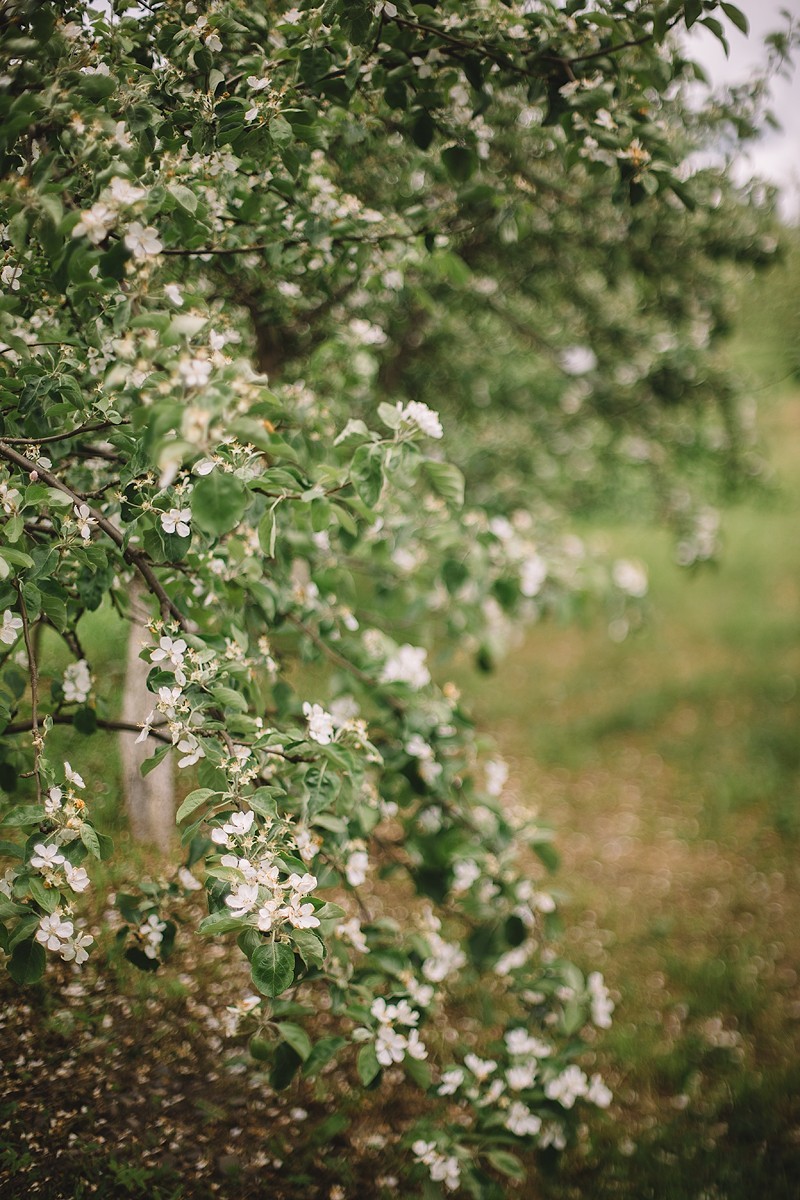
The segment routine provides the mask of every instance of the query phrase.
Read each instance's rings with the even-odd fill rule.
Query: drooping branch
[[[98,511],[86,502],[86,498],[48,470],[38,467],[4,440],[0,440],[0,456],[27,473],[34,470],[42,481],[69,496],[78,507],[84,505],[97,525],[121,551],[124,560],[136,569],[144,580],[150,592],[158,599],[163,620],[173,619],[184,632],[190,628],[186,617],[170,598],[144,553],[128,545],[119,529]]]

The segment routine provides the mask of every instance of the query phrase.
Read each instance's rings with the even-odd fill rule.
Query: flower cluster
[[[416,1161],[428,1167],[431,1179],[435,1182],[442,1182],[447,1190],[456,1191],[460,1185],[461,1170],[458,1158],[454,1155],[444,1154],[438,1150],[435,1142],[429,1142],[419,1139],[412,1144],[412,1151]]]
[[[93,936],[76,931],[73,920],[68,918],[63,910],[57,910],[41,918],[35,937],[36,941],[52,951],[59,953],[63,961],[70,962],[80,965],[88,959],[88,948],[93,942]]]
[[[375,1051],[378,1062],[383,1066],[389,1066],[394,1063],[401,1063],[407,1055],[414,1060],[424,1060],[428,1053],[416,1027],[419,1021],[420,1013],[410,1007],[406,1000],[402,999],[394,1003],[387,1003],[383,997],[377,997],[370,1009],[371,1014],[377,1021],[375,1032]],[[406,1032],[400,1032],[399,1025]]]

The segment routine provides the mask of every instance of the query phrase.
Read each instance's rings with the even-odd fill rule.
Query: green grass
[[[800,331],[800,243],[792,248],[787,266],[750,297],[744,334],[728,349],[732,365],[753,377],[764,407],[764,430],[775,474],[769,492],[741,501],[724,515],[725,549],[719,564],[690,574],[675,567],[669,537],[638,526],[587,524],[582,533],[648,565],[651,587],[646,628],[620,645],[611,641],[599,620],[586,629],[539,625],[492,677],[463,671],[458,681],[476,700],[480,724],[497,731],[518,795],[555,827],[564,862],[556,883],[564,892],[564,949],[587,969],[601,968],[619,997],[615,1025],[598,1040],[597,1063],[615,1085],[616,1101],[609,1122],[596,1121],[579,1146],[541,1176],[540,1200],[754,1200],[794,1200],[800,1186],[800,998],[796,970],[800,957],[800,877],[797,866],[800,831],[800,438],[800,394],[793,379],[800,357],[786,330]]]

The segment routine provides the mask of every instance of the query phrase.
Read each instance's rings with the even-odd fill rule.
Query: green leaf
[[[101,852],[100,845],[97,833],[91,825],[84,821],[80,827],[80,838],[83,843],[91,854],[99,860],[101,857]]]
[[[363,445],[357,449],[352,461],[350,471],[352,481],[358,495],[370,508],[374,508],[380,497],[383,484],[383,458],[381,448],[373,445]]]
[[[180,805],[176,814],[176,824],[180,824],[184,819],[205,803],[212,797],[220,794],[209,788],[199,788],[188,794]]]
[[[38,982],[44,974],[46,961],[46,954],[43,946],[34,940],[20,942],[15,946],[8,964],[8,971],[15,982],[23,986]]]
[[[362,1046],[357,1057],[357,1069],[360,1080],[365,1087],[372,1083],[381,1071],[381,1066],[377,1058],[374,1044],[370,1042]]]
[[[260,520],[257,532],[260,546],[267,558],[271,559],[275,557],[275,551],[277,535],[277,523],[275,509],[269,509]]]
[[[214,936],[223,934],[235,929],[242,929],[242,919],[230,916],[228,911],[220,911],[209,915],[201,921],[198,927],[198,932],[203,936]]]
[[[152,756],[143,763],[141,767],[140,772],[143,777],[148,775],[160,764],[170,751],[172,747],[165,744]]]
[[[301,1065],[301,1058],[287,1042],[280,1042],[277,1047],[274,1056],[274,1065],[270,1075],[270,1084],[274,1089],[280,1090],[287,1087]]]
[[[442,150],[442,161],[449,176],[456,182],[465,182],[470,179],[478,164],[477,154],[465,147],[453,145]]]
[[[527,1176],[525,1168],[519,1158],[510,1152],[502,1150],[492,1150],[487,1153],[487,1160],[496,1171],[506,1176],[521,1182],[525,1180]]]
[[[463,506],[465,491],[465,481],[462,472],[453,464],[427,459],[423,462],[422,467],[434,490],[450,504],[459,508]]]
[[[0,817],[0,824],[5,826],[18,827],[33,825],[39,825],[44,818],[45,811],[43,806],[33,805],[29,805],[16,808],[4,816]]]
[[[550,842],[541,840],[533,843],[532,848],[542,863],[546,866],[549,871],[557,871],[560,861],[558,853]]]
[[[31,894],[34,898],[46,912],[51,913],[58,907],[62,899],[61,894],[57,888],[47,888],[40,876],[32,876],[27,883]]]
[[[684,17],[687,29],[689,28],[701,17],[703,10],[702,0],[685,0],[684,11]]]
[[[417,1060],[412,1057],[407,1055],[402,1063],[406,1073],[418,1087],[425,1091],[429,1089],[432,1083],[432,1075],[430,1065],[425,1061]]]
[[[254,954],[251,963],[251,969],[254,985],[262,994],[272,997],[278,996],[290,986],[294,977],[294,953],[286,943],[273,943],[261,946]]]
[[[275,1050],[275,1042],[257,1035],[253,1035],[250,1039],[248,1046],[251,1056],[258,1061],[271,1061]]]
[[[302,1072],[304,1076],[311,1077],[320,1071],[347,1043],[347,1039],[340,1037],[325,1037],[316,1042],[304,1063]]]
[[[172,183],[168,185],[167,190],[174,198],[182,208],[191,213],[196,211],[198,203],[198,199],[196,195],[190,188],[178,183]]]
[[[748,35],[749,31],[749,24],[748,19],[742,11],[733,4],[727,3],[723,0],[721,7],[723,12],[728,18],[743,34]]]
[[[233,529],[240,521],[244,513],[249,496],[248,490],[243,482],[236,477],[220,470],[214,470],[211,474],[200,479],[194,486],[191,498],[191,506],[194,522],[202,531],[214,537],[219,537]]]
[[[16,903],[9,899],[4,895],[0,894],[0,920],[6,920],[10,917],[24,913],[28,911],[24,906]]]
[[[325,947],[317,935],[311,930],[294,929],[291,933],[292,942],[306,965],[322,966],[325,958]]]
[[[299,1025],[289,1022],[279,1022],[277,1027],[283,1040],[291,1046],[303,1062],[307,1061],[312,1049],[312,1042],[306,1031]]]

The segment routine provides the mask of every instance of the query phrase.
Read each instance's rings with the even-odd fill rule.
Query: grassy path
[[[783,489],[779,500],[741,506],[726,517],[727,546],[720,566],[690,578],[671,564],[669,540],[648,530],[618,529],[607,534],[614,549],[645,561],[651,574],[652,609],[646,630],[623,644],[614,644],[602,628],[583,630],[545,625],[533,630],[495,677],[469,678],[464,687],[478,697],[479,721],[495,730],[511,764],[518,798],[554,826],[563,858],[565,950],[587,969],[602,969],[619,996],[615,1027],[599,1041],[599,1061],[616,1085],[615,1127],[594,1133],[543,1188],[548,1198],[629,1196],[634,1200],[789,1200],[800,1195],[800,731],[800,540],[798,536],[800,395],[788,392],[773,409],[770,432]]]

